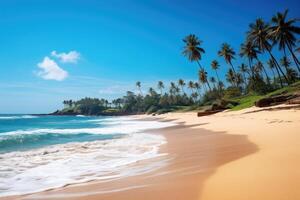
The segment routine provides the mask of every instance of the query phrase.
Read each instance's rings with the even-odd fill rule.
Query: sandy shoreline
[[[30,195],[6,198],[1,199],[105,199],[109,200],[120,199],[124,200],[143,199],[187,199],[191,200],[196,199],[271,199],[295,199],[300,198],[300,152],[300,109],[261,110],[256,108],[252,108],[235,112],[224,112],[209,116],[197,118],[195,113],[170,113],[151,118],[162,120],[173,120],[180,124],[175,127],[161,129],[152,134],[163,134],[167,139],[168,143],[162,147],[160,151],[168,153],[168,165],[156,171],[146,174],[104,183],[94,181],[89,183],[67,187]],[[146,165],[154,161],[149,160],[138,164]],[[149,116],[138,116],[139,119],[149,118]]]

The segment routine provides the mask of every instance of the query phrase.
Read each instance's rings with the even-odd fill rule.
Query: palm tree
[[[217,60],[213,60],[211,63],[211,66],[214,71],[215,69],[217,80],[218,78],[218,83],[220,81],[217,71],[218,70],[220,65],[219,64]]]
[[[285,67],[287,75],[290,81],[295,82],[295,81],[297,78],[297,72],[291,68],[290,67],[291,63],[289,59],[285,56],[280,60],[281,65]]]
[[[300,72],[300,66],[299,68],[300,63],[296,56],[295,55],[293,49],[296,45],[296,34],[300,34],[300,27],[296,26],[295,23],[299,20],[295,19],[287,19],[288,10],[286,10],[282,13],[278,12],[274,17],[273,15],[271,22],[272,22],[272,26],[270,27],[270,31],[269,33],[275,43],[278,43],[279,50],[283,50],[286,57],[286,48],[289,48],[288,49],[291,54],[299,72]]]
[[[160,91],[161,93],[162,96],[162,90],[164,87],[164,85],[162,81],[159,81],[157,87]]]
[[[252,42],[248,41],[246,41],[246,43],[241,44],[240,55],[242,57],[247,57],[248,59],[248,63],[251,70],[252,75],[253,77],[253,68],[252,63],[254,59],[257,59],[257,55],[261,52],[254,46],[253,46]]]
[[[265,23],[262,19],[258,19],[254,22],[256,23],[252,23],[248,26],[250,27],[250,31],[247,32],[247,40],[252,42],[253,46],[256,46],[261,52],[267,51],[274,62],[277,70],[279,70],[281,73],[284,77],[287,82],[288,82],[288,79],[287,78],[280,67],[280,66],[277,61],[273,55],[271,51],[272,47],[269,41],[270,39],[268,32],[269,32],[269,25]],[[282,88],[283,86],[282,80],[279,73],[279,77],[281,86]]]
[[[229,69],[226,75],[226,80],[233,86],[234,86],[235,80],[235,75],[232,69]]]
[[[200,69],[202,70],[199,70],[198,77],[199,75],[199,81],[204,84],[205,83],[206,83],[209,89],[210,92],[211,90],[211,88],[209,83],[207,79],[207,73],[204,69]]]
[[[184,94],[184,89],[185,83],[183,79],[179,79],[178,81],[178,85],[181,86],[182,91]]]
[[[235,53],[233,49],[234,48],[231,48],[229,44],[225,43],[223,43],[221,48],[222,49],[218,51],[218,55],[222,57],[224,57],[225,60],[228,65],[229,63],[231,67],[235,75],[235,73],[236,73],[232,63],[232,60],[235,59]]]
[[[141,96],[142,96],[141,86],[141,82],[139,81],[136,82],[136,87],[137,87],[139,91]]]
[[[188,83],[188,87],[191,91],[193,93],[194,86],[194,82],[193,81],[189,81]]]
[[[210,81],[213,85],[214,88],[216,88],[215,82],[216,84],[216,79],[214,77],[210,77]]]
[[[201,47],[202,41],[198,39],[198,37],[193,34],[191,34],[187,36],[183,39],[183,41],[185,44],[182,54],[187,57],[189,61],[193,62],[196,61],[200,68],[200,70],[204,70],[205,69],[201,66],[200,61],[202,57],[202,53],[203,55],[205,52],[205,50]]]
[[[200,47],[202,43],[202,41],[198,39],[198,37],[193,34],[191,34],[187,36],[183,39],[183,41],[185,44],[182,54],[187,57],[189,61],[193,62],[196,61],[201,69],[202,67],[199,61],[201,60],[202,56],[205,52],[205,50],[204,49]]]

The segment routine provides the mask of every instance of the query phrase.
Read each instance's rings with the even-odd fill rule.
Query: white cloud
[[[41,69],[38,73],[39,76],[44,79],[49,80],[54,80],[61,81],[68,77],[68,72],[59,67],[57,63],[53,60],[46,56],[47,57],[44,57],[43,61],[37,64],[40,69]]]
[[[71,51],[68,53],[63,52],[61,53],[57,53],[56,51],[52,51],[51,54],[51,56],[58,58],[62,63],[77,63],[80,58],[80,53],[76,51]]]

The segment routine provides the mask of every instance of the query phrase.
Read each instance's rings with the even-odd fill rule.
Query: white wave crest
[[[82,133],[95,134],[125,134],[141,132],[141,131],[149,129],[155,129],[168,127],[176,125],[174,123],[168,122],[169,123],[154,121],[142,121],[134,120],[130,121],[118,120],[120,121],[100,122],[98,124],[112,125],[112,126],[96,128],[88,128],[66,129],[42,129],[24,130],[20,130],[1,133],[2,136],[7,135],[13,135],[34,134],[46,134],[50,133],[59,134],[78,134]]]
[[[5,120],[20,119],[27,119],[38,118],[38,116],[28,115],[23,115],[19,116],[17,115],[15,116],[0,116],[0,120]]]

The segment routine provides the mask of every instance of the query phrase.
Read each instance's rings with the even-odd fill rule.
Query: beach
[[[204,117],[197,117],[195,112],[179,113],[171,113],[155,116],[142,115],[134,117],[141,120],[155,120],[176,122],[178,125],[148,132],[155,134],[161,134],[167,138],[167,143],[160,147],[160,151],[167,154],[167,165],[156,170],[135,176],[104,182],[96,181],[75,185],[71,185],[64,187],[30,195],[8,197],[3,199],[120,199],[195,199],[199,200],[228,199],[296,199],[300,198],[300,170],[300,137],[299,133],[300,127],[300,108],[290,108],[286,106],[279,106],[266,109],[252,107],[239,111],[227,111]],[[156,162],[161,158],[154,158],[138,162],[133,165],[149,165]]]

